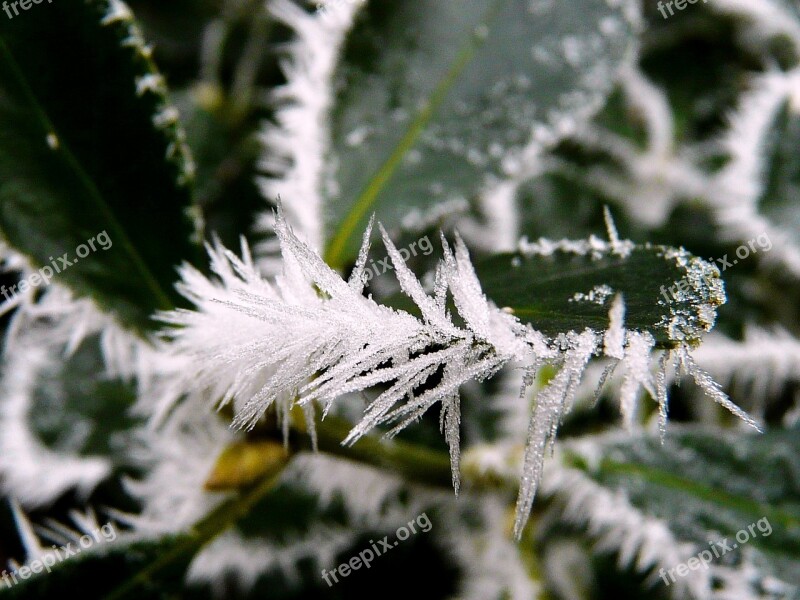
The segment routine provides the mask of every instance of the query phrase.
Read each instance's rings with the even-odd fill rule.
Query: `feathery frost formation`
[[[325,155],[328,149],[330,133],[327,121],[334,97],[333,75],[339,58],[340,49],[362,3],[341,2],[322,16],[310,14],[288,0],[276,0],[268,5],[274,17],[291,28],[296,37],[287,47],[287,58],[281,63],[288,82],[274,91],[272,100],[276,107],[276,122],[264,125],[260,138],[265,149],[259,167],[264,176],[259,181],[264,199],[286,198],[284,205],[288,220],[314,249],[320,249],[323,244],[323,212],[321,192],[326,174]],[[281,268],[277,241],[272,237],[255,248],[259,267],[265,273],[279,273]],[[261,232],[271,234],[275,222],[272,211],[264,211],[259,216],[257,226]]]
[[[450,449],[454,487],[459,489],[460,432],[460,386],[494,376],[506,364],[519,364],[528,371],[519,401],[525,402],[524,392],[539,367],[548,363],[560,370],[538,394],[531,416],[517,512],[516,535],[520,535],[535,495],[546,447],[553,441],[563,415],[570,410],[591,357],[606,355],[621,366],[623,381],[620,402],[625,424],[633,425],[639,393],[646,389],[658,402],[665,420],[667,357],[653,358],[655,341],[650,333],[624,329],[624,298],[618,294],[611,306],[609,331],[565,332],[552,340],[491,303],[483,293],[464,244],[458,237],[454,249],[442,238],[443,258],[436,267],[432,295],[426,292],[382,227],[382,237],[402,291],[414,301],[420,317],[379,304],[363,294],[372,223],[366,230],[357,262],[347,282],[326,264],[314,250],[295,235],[278,208],[275,229],[283,255],[283,273],[270,282],[262,278],[245,247],[241,259],[218,244],[208,248],[216,280],[209,279],[190,266],[183,266],[181,292],[195,304],[195,310],[181,309],[160,315],[171,327],[163,333],[170,351],[185,358],[182,386],[199,397],[220,399],[220,405],[234,403],[234,426],[252,428],[270,406],[276,406],[288,428],[288,411],[295,403],[305,408],[309,430],[313,433],[313,405],[320,404],[325,415],[338,397],[380,388],[344,442],[352,445],[375,427],[388,425],[391,437],[440,402],[441,426]],[[612,253],[625,257],[634,245],[619,238],[609,219],[609,243],[595,238],[586,242],[551,242],[544,240],[525,246],[528,253],[576,252],[590,255]],[[753,424],[695,364],[682,344],[676,354],[677,362],[713,399]],[[448,311],[448,298],[452,298],[458,319]]]

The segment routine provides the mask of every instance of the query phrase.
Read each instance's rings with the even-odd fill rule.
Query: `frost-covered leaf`
[[[505,365],[517,361],[527,370],[522,391],[531,383],[536,370],[547,364],[558,371],[538,395],[530,418],[515,530],[520,536],[537,488],[547,443],[552,444],[563,416],[571,410],[589,361],[596,356],[608,356],[623,374],[620,404],[626,426],[632,427],[642,388],[659,403],[662,431],[666,424],[668,351],[655,358],[657,325],[669,333],[663,346],[675,352],[677,370],[690,374],[708,396],[752,426],[756,425],[692,359],[688,351],[713,324],[716,306],[725,300],[717,269],[681,250],[656,249],[678,278],[671,300],[665,288],[662,302],[676,305],[641,330],[626,323],[625,290],[616,293],[607,286],[573,293],[573,301],[590,303],[616,295],[601,322],[566,321],[552,333],[536,329],[536,318],[521,320],[487,299],[464,242],[458,237],[454,250],[442,236],[443,259],[437,265],[429,293],[410,269],[382,226],[383,241],[403,293],[414,303],[413,313],[384,306],[363,293],[372,224],[366,229],[356,265],[347,282],[290,229],[279,206],[275,228],[283,253],[283,273],[273,281],[264,279],[255,268],[246,245],[241,259],[220,245],[208,248],[215,277],[211,279],[190,267],[183,267],[181,290],[197,308],[164,313],[164,339],[173,353],[187,358],[179,385],[194,401],[182,405],[207,411],[209,403],[234,405],[234,425],[253,429],[272,406],[276,408],[288,435],[290,409],[295,405],[303,406],[306,425],[314,438],[314,405],[322,405],[324,417],[336,401],[352,393],[371,394],[363,416],[342,442],[352,446],[376,426],[390,425],[389,438],[424,416],[436,403],[440,405],[440,427],[449,446],[453,485],[459,491],[461,422],[460,386],[492,377]],[[581,258],[584,266],[607,257],[627,259],[637,248],[631,241],[619,239],[609,213],[606,216],[610,240],[522,243],[524,256],[550,257],[554,252]],[[527,287],[525,299],[529,300],[537,290]]]
[[[580,119],[598,108],[613,84],[617,69],[632,50],[636,8],[633,3],[586,0],[567,3],[536,0],[484,0],[466,3],[413,0],[398,2],[369,2],[348,37],[335,81],[337,95],[330,130],[332,145],[324,191],[328,236],[326,259],[336,267],[355,257],[360,235],[373,211],[388,227],[397,227],[412,209],[424,209],[435,202],[469,198],[487,182],[487,177],[513,173],[535,149],[547,146],[572,129]]]
[[[772,431],[759,436],[720,430],[691,428],[672,430],[663,443],[656,437],[611,435],[567,444],[564,456],[569,469],[555,469],[543,484],[549,493],[555,492],[566,503],[566,517],[587,524],[589,533],[599,541],[602,548],[618,551],[621,561],[649,574],[652,586],[665,586],[663,576],[669,581],[674,597],[711,599],[726,598],[735,593],[737,598],[793,599],[800,597],[800,468],[797,430]],[[668,571],[702,554],[708,568],[696,568],[672,582]]]
[[[731,126],[720,142],[729,161],[716,177],[710,201],[715,218],[726,238],[742,243],[744,250],[734,258],[734,264],[747,257],[755,248],[764,252],[764,260],[777,264],[797,278],[800,274],[800,215],[798,200],[800,196],[800,165],[795,150],[800,137],[800,68],[789,72],[770,72],[752,79],[753,88],[744,95],[738,110],[731,119]]]
[[[164,77],[156,71],[140,32],[127,6],[120,0],[49,3],[43,11],[0,21],[0,76],[3,100],[0,110],[0,134],[4,141],[0,155],[0,231],[10,244],[28,256],[35,266],[63,267],[54,277],[80,295],[89,295],[128,326],[138,330],[151,328],[149,317],[154,310],[174,307],[175,265],[196,255],[190,240],[195,231],[189,216],[192,167],[179,125],[177,111],[167,103]],[[95,252],[76,249],[104,231],[111,242],[95,242]],[[65,252],[70,266],[58,260]]]
[[[764,57],[752,51],[747,45],[753,38],[753,29],[746,19],[735,19],[723,9],[718,11],[727,0],[718,2],[699,2],[674,18],[664,19],[657,8],[657,3],[647,3],[652,21],[651,26],[643,41],[644,50],[640,62],[641,71],[668,97],[674,123],[675,141],[683,144],[706,140],[727,125],[726,115],[734,107],[739,95],[741,78],[759,67],[759,62],[770,65],[775,59],[766,52]],[[730,0],[743,6],[769,3],[774,0]],[[638,119],[634,113],[627,116],[635,123]],[[677,63],[683,64],[685,68],[675,69]]]
[[[498,306],[507,307],[514,316],[552,337],[569,330],[580,331],[586,327],[601,331],[609,328],[609,310],[615,295],[622,294],[625,302],[625,324],[627,328],[649,332],[661,347],[670,348],[688,341],[694,343],[715,324],[716,310],[725,300],[722,282],[716,267],[683,251],[650,245],[628,245],[624,251],[615,252],[611,244],[595,238],[582,242],[551,242],[543,239],[534,244],[522,243],[522,252],[489,257],[476,263],[476,270],[486,293]]]
[[[118,579],[112,598],[130,598],[167,584],[185,570],[186,583],[193,588],[209,588],[215,597],[257,597],[272,585],[288,588],[316,587],[321,568],[337,566],[339,556],[349,557],[348,551],[368,532],[390,532],[424,510],[431,497],[423,492],[411,501],[401,500],[405,485],[399,478],[347,461],[319,455],[301,454],[293,457],[288,466],[284,460],[253,487],[244,488],[239,496],[233,496],[193,524],[189,534],[178,528],[174,535],[175,545],[160,556],[136,565],[138,572]],[[147,528],[139,530],[140,538],[149,539]],[[154,532],[153,538],[158,539],[166,532]]]
[[[53,597],[77,581],[82,581],[82,593],[88,598],[106,598],[115,585],[139,566],[176,547],[178,539],[174,537],[144,539],[131,532],[114,517],[104,521],[91,509],[84,512],[71,510],[67,520],[44,519],[33,523],[15,501],[11,501],[11,508],[24,554],[10,560],[3,573],[6,586],[2,591],[8,598],[43,599]],[[157,598],[152,589],[150,595],[136,597]]]
[[[85,498],[99,482],[124,469],[130,470],[140,466],[129,451],[137,421],[129,412],[135,400],[134,383],[108,376],[101,353],[98,335],[86,338],[69,356],[63,355],[64,347],[44,344],[18,346],[5,366],[3,378],[3,396],[0,402],[0,447],[2,454],[0,461],[4,490],[27,506],[39,506],[53,502],[63,493],[74,488]]]
[[[800,6],[793,0],[720,0],[709,5],[711,9],[718,13],[734,15],[743,19],[748,26],[748,35],[744,40],[755,46],[759,45],[753,42],[758,42],[772,50],[776,50],[776,41],[788,42],[792,46],[793,54],[791,58],[795,65],[800,59]]]
[[[44,570],[26,580],[17,577],[19,582],[10,589],[3,591],[3,598],[26,600],[42,600],[58,596],[80,582],[81,594],[86,598],[108,598],[119,582],[178,547],[179,539],[170,535],[157,540],[118,539],[111,543],[99,546],[96,551],[80,553],[56,564],[49,573]],[[183,590],[182,578],[189,559],[184,557],[182,564],[178,564],[165,576],[138,588],[135,593],[126,597],[141,600],[161,600],[167,592],[178,593]]]

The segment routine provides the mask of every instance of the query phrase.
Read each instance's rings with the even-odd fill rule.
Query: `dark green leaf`
[[[465,198],[476,193],[489,175],[501,175],[535,137],[538,143],[561,132],[602,101],[612,86],[616,70],[627,55],[634,39],[628,5],[592,0],[565,2],[531,2],[527,0],[479,0],[467,2],[442,2],[438,0],[407,0],[369,3],[347,41],[337,80],[337,97],[333,113],[332,132],[335,189],[327,203],[329,242],[325,259],[334,266],[340,266],[355,255],[367,219],[374,211],[387,227],[396,227],[409,211],[451,198]]]
[[[558,250],[547,256],[539,255],[503,254],[476,261],[476,271],[485,292],[498,306],[511,308],[514,315],[551,337],[569,331],[580,331],[587,327],[602,331],[609,326],[609,309],[615,294],[622,294],[626,306],[625,328],[651,332],[660,347],[674,347],[684,341],[697,342],[702,334],[713,326],[716,308],[726,300],[717,267],[684,252],[662,247],[645,245],[634,247],[628,256],[600,250],[583,255]]]
[[[584,470],[594,481],[611,490],[622,490],[636,509],[665,523],[678,541],[694,543],[698,552],[709,548],[709,541],[720,542],[727,537],[732,551],[713,559],[720,564],[738,568],[747,560],[756,567],[751,580],[766,582],[773,577],[797,587],[794,593],[779,598],[800,598],[800,437],[797,430],[775,431],[762,435],[740,434],[718,430],[685,429],[669,432],[663,446],[657,438],[646,436],[634,438],[615,436],[592,443],[591,456],[586,456],[576,447],[568,452],[568,462]],[[735,536],[742,530],[746,531],[737,540]],[[684,562],[693,555],[690,551],[684,558]]]
[[[0,229],[11,244],[29,257],[36,267],[61,267],[55,277],[81,295],[88,295],[130,327],[142,331],[151,327],[150,316],[155,309],[170,309],[177,302],[173,286],[176,264],[194,257],[190,211],[191,164],[176,117],[166,103],[163,82],[150,59],[139,32],[122,3],[110,0],[64,1],[34,5],[12,19],[0,18],[0,211]],[[57,259],[66,253],[72,266],[67,267]],[[104,232],[111,244],[93,238]],[[80,248],[91,239],[96,249]]]
[[[92,552],[84,552],[57,562],[49,573],[44,571],[23,581],[17,574],[18,583],[5,592],[3,597],[11,599],[42,600],[56,597],[79,584],[81,597],[94,600],[108,597],[117,584],[136,571],[177,547],[181,538],[166,537],[158,540],[136,541],[124,540],[120,538],[92,548]],[[136,596],[138,600],[153,600],[167,598],[181,591],[184,572],[190,557],[184,557],[183,561],[174,565],[167,578],[140,588]]]
[[[115,466],[128,465],[132,429],[138,421],[127,413],[137,397],[132,383],[104,376],[104,364],[100,354],[99,339],[93,337],[84,341],[68,359],[49,361],[37,375],[28,412],[30,429],[36,440],[49,450],[63,456],[86,457],[102,457]]]

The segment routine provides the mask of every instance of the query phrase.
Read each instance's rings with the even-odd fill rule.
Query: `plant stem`
[[[410,443],[379,439],[373,436],[365,436],[351,446],[344,446],[340,443],[348,434],[352,426],[344,420],[336,417],[328,416],[316,426],[319,451],[358,462],[386,469],[402,476],[411,481],[437,487],[452,488],[451,471],[449,457],[446,453],[421,447]]]

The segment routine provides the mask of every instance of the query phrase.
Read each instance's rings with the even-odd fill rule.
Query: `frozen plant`
[[[654,6],[634,0],[479,0],[463,3],[434,0],[278,0],[180,4],[84,0],[51,4],[35,15],[0,24],[0,274],[6,289],[41,278],[41,268],[102,231],[114,244],[0,302],[4,330],[0,420],[0,484],[22,544],[9,544],[13,593],[36,599],[77,584],[87,598],[181,597],[258,598],[411,596],[472,599],[589,598],[606,596],[612,580],[637,597],[781,599],[799,598],[797,492],[797,265],[799,9],[789,0],[697,2],[665,22]],[[658,573],[668,572],[764,517],[772,532],[665,587]],[[115,536],[53,561],[54,554],[86,539],[103,522]],[[744,258],[736,250],[752,240],[768,240]],[[412,240],[439,240],[415,253]]]

